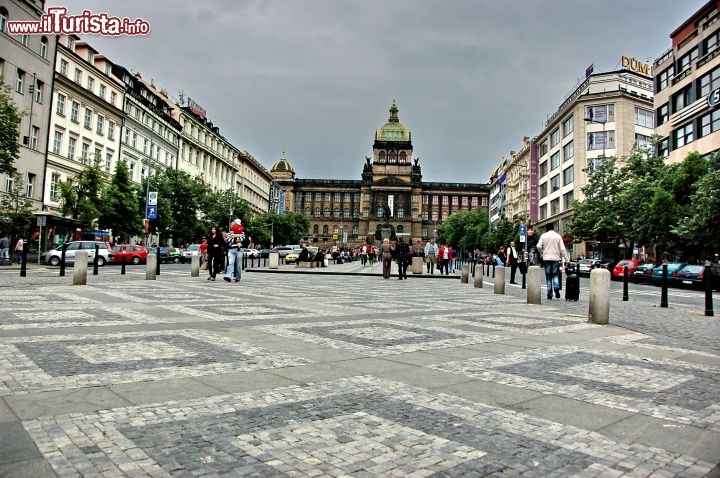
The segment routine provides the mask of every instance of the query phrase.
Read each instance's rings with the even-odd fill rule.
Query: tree
[[[204,215],[203,220],[207,222],[208,230],[211,224],[227,228],[231,220],[238,218],[242,220],[244,224],[249,224],[253,215],[250,205],[247,201],[234,195],[232,189],[221,192],[211,191],[207,191],[203,199],[203,207]]]
[[[690,197],[689,215],[682,218],[673,230],[684,242],[699,250],[704,250],[708,257],[720,248],[720,154],[716,154],[708,160],[708,171],[695,184],[695,191]]]
[[[450,244],[466,250],[481,246],[484,237],[489,227],[489,223],[486,211],[479,208],[468,211],[460,211],[453,214],[437,228],[437,240],[441,242],[446,242]]]
[[[100,197],[106,181],[106,177],[100,167],[100,157],[93,157],[91,160],[91,165],[85,167],[74,179],[70,179],[59,184],[60,196],[61,214],[74,218],[84,223],[86,227],[91,227],[98,218],[100,214],[99,205],[101,204]]]
[[[21,116],[21,112],[11,98],[11,88],[4,81],[4,77],[0,76],[0,173],[10,175],[17,171],[13,164],[19,157],[20,145],[18,142],[18,133]]]
[[[302,212],[289,212],[282,215],[272,212],[268,212],[263,214],[254,216],[248,227],[247,234],[252,240],[253,244],[270,244],[271,240],[270,235],[273,234],[273,242],[276,244],[297,244],[301,239],[309,230],[310,221],[307,215]]]
[[[21,236],[28,237],[33,218],[33,212],[32,203],[26,195],[25,184],[20,173],[16,172],[12,175],[13,179],[13,186],[12,190],[0,196],[0,229],[9,231],[11,237],[16,237]]]
[[[142,221],[143,217],[139,207],[137,192],[137,188],[131,180],[128,167],[125,161],[119,161],[111,181],[107,188],[102,192],[101,205],[101,212],[97,222],[101,229],[112,229],[114,237],[127,241],[131,237],[141,234],[143,227]]]

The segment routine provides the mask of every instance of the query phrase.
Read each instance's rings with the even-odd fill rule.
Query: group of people
[[[11,263],[10,252],[10,248],[11,242],[6,233],[0,239],[0,264],[4,265],[8,265]],[[18,264],[22,263],[24,254],[24,247],[25,243],[22,237],[19,237],[15,243],[14,250],[16,258]]]
[[[245,239],[245,228],[241,220],[237,217],[230,226],[230,231],[213,226],[211,228],[210,233],[201,245],[200,251],[207,259],[208,281],[215,281],[218,274],[224,273],[223,279],[227,282],[239,282],[241,279],[242,265],[242,244]]]
[[[444,241],[439,247],[436,243],[434,238],[431,239],[424,248],[424,261],[426,265],[427,273],[433,274],[436,267],[441,275],[445,272],[446,276],[450,274],[450,272],[454,272],[454,264],[455,254],[453,249]]]

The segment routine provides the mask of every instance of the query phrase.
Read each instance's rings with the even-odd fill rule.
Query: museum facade
[[[490,184],[423,182],[419,159],[413,159],[412,133],[399,121],[397,105],[393,101],[388,120],[375,134],[372,157],[365,157],[361,180],[307,179],[296,178],[294,168],[284,154],[273,166],[270,171],[280,190],[284,212],[303,212],[310,217],[310,228],[303,239],[321,246],[343,245],[351,247],[375,240],[381,230],[389,225],[395,234],[413,242],[426,241],[434,236],[436,228],[453,213],[481,208],[487,213]]]

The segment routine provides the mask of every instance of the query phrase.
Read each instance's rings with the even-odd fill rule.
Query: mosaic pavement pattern
[[[648,360],[638,356],[613,352],[583,350],[574,346],[561,346],[532,350],[487,358],[479,358],[428,366],[432,368],[460,374],[474,378],[555,395],[695,426],[720,431],[720,369],[713,367],[660,359]]]
[[[510,337],[457,330],[449,328],[410,324],[398,321],[386,320],[355,320],[345,321],[322,322],[250,327],[255,330],[272,334],[359,353],[370,356],[388,355],[498,341],[507,339]]]
[[[481,328],[499,330],[510,332],[518,332],[531,335],[546,335],[603,327],[588,322],[586,317],[572,316],[551,316],[539,317],[533,314],[525,314],[513,312],[473,312],[467,313],[427,316],[422,318],[434,320],[441,320],[449,323],[461,325],[474,325]]]
[[[24,421],[23,425],[59,476],[278,476],[483,476],[491,474],[506,476],[701,476],[714,466],[708,462],[646,446],[614,441],[593,432],[449,396],[435,394],[396,382],[367,376],[299,386],[107,410],[85,415],[78,414]]]
[[[97,301],[67,292],[67,288],[59,287],[55,290],[51,287],[42,290],[20,289],[16,289],[8,290],[7,293],[0,294],[0,306],[4,309],[6,305],[36,305],[45,306],[53,304],[97,303]]]
[[[669,345],[668,339],[661,340],[641,333],[634,333],[594,340],[624,345],[629,345],[634,347],[658,350],[673,351],[685,354],[690,354],[711,357],[718,357],[718,355],[710,353]],[[676,360],[682,360],[681,358]]]
[[[0,330],[13,330],[31,328],[68,327],[111,326],[138,324],[159,323],[166,321],[135,311],[130,311],[116,307],[98,304],[94,303],[65,304],[49,304],[42,310],[30,307],[2,307],[3,318],[0,322]]]
[[[259,347],[194,330],[174,330],[170,331],[83,335],[61,335],[0,339],[0,396],[37,392],[176,378],[304,365],[312,361],[281,353],[270,352]]]

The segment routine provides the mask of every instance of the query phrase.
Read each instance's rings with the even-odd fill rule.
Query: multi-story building
[[[285,211],[305,212],[310,218],[310,228],[304,239],[327,245],[358,245],[374,238],[384,228],[384,214],[389,214],[389,223],[397,235],[402,235],[413,241],[426,240],[433,236],[437,227],[454,212],[488,207],[489,188],[488,184],[423,182],[419,160],[412,158],[413,150],[411,134],[399,120],[397,107],[393,101],[388,121],[375,133],[372,157],[366,157],[360,180],[297,179],[293,167],[284,155],[270,170],[280,187]]]
[[[670,34],[672,47],[655,61],[653,67],[655,94],[654,100],[656,132],[661,138],[658,149],[658,155],[667,156],[669,163],[681,162],[689,153],[695,151],[706,154],[720,150],[720,0],[711,0]]]
[[[610,156],[621,158],[629,154],[635,147],[651,147],[654,130],[653,117],[652,78],[639,71],[647,71],[649,66],[641,64],[636,68],[589,75],[569,96],[546,122],[545,127],[536,137],[530,148],[530,221],[541,226],[553,222],[556,230],[563,234],[572,216],[572,205],[574,200],[583,198],[581,188],[586,185],[595,168]],[[594,243],[574,244],[574,255],[594,253]],[[637,63],[630,62],[624,57],[623,64]]]
[[[24,193],[30,200],[34,209],[38,211],[42,210],[45,161],[48,143],[48,127],[52,102],[53,63],[56,50],[56,37],[52,35],[9,35],[7,21],[39,21],[44,11],[44,0],[8,0],[0,4],[0,75],[12,89],[12,99],[21,111],[25,113],[21,118],[18,136],[20,147],[19,158],[14,164],[24,183]],[[16,186],[12,176],[0,175],[0,193],[12,192]]]
[[[104,56],[74,35],[60,35],[57,47],[52,103],[53,107],[50,122],[50,131],[45,172],[46,176],[43,200],[44,209],[52,213],[59,213],[59,183],[74,179],[83,169],[97,161],[106,174],[113,172],[120,148],[120,133],[123,122],[122,100],[124,88],[109,74],[110,63]]]
[[[505,168],[505,191],[504,216],[509,220],[517,224],[526,224],[529,219],[530,200],[530,152],[532,143],[529,137],[523,138],[523,145],[520,151],[510,151],[510,155]]]
[[[490,224],[495,224],[506,218],[506,169],[508,165],[508,159],[504,157],[500,163],[491,174],[490,181],[489,206],[489,220]]]

